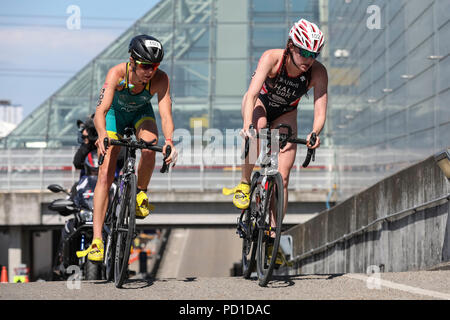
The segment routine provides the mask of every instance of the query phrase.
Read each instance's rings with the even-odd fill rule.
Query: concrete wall
[[[369,266],[377,266],[383,271],[394,272],[425,269],[443,262],[450,261],[450,228],[448,195],[450,190],[450,184],[440,169],[435,163],[434,158],[431,157],[391,176],[332,208],[321,213],[314,218],[303,224],[293,227],[284,233],[293,236],[293,256],[295,263],[293,268],[280,272],[291,274],[323,274],[355,272],[364,274]],[[325,248],[320,252],[308,256],[308,252],[356,231],[382,217],[416,207],[444,196],[444,200],[424,208],[418,208],[415,212],[409,211],[395,218],[375,224],[371,228],[352,237]]]
[[[56,199],[66,197],[61,193],[56,194],[49,191],[15,191],[13,192],[0,192],[0,229],[10,226],[63,225],[66,219],[55,213],[48,210],[47,207],[50,202]],[[218,192],[174,191],[170,192],[164,191],[156,191],[154,192],[149,192],[150,201],[156,205],[157,211],[154,213],[183,213],[187,212],[206,213],[238,213],[232,204],[232,196],[225,196]],[[321,211],[320,209],[324,208],[327,195],[327,192],[301,192],[292,190],[289,195],[290,205],[288,209],[290,213],[315,213]]]

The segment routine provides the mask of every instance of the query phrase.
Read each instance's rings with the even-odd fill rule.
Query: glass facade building
[[[447,104],[450,98],[449,21],[450,1],[445,0],[236,0],[162,0],[33,112],[1,143],[4,148],[24,148],[34,143],[43,144],[49,149],[76,145],[76,121],[94,112],[99,92],[109,68],[128,59],[128,43],[134,35],[145,33],[158,37],[165,49],[165,58],[160,68],[170,76],[175,127],[193,131],[193,120],[200,120],[203,127],[224,130],[242,128],[241,102],[261,54],[269,48],[284,48],[293,22],[303,17],[319,25],[326,37],[325,47],[319,59],[327,68],[329,79],[329,100],[326,126],[322,134],[323,147],[334,153],[326,167],[332,176],[329,188],[334,184],[341,200],[385,177],[450,145],[450,109]],[[298,119],[300,136],[304,136],[311,131],[313,119],[313,95],[311,91],[308,98],[303,98],[299,105]],[[156,114],[158,109],[155,96],[153,103]]]
[[[449,20],[450,0],[414,0],[394,1],[334,0],[328,2],[329,57],[328,70],[332,85],[329,87],[330,107],[327,119],[333,147],[336,153],[336,179],[341,191],[347,195],[369,185],[394,172],[450,146],[450,109],[448,105],[450,98],[450,25]]]
[[[271,48],[283,48],[286,43],[290,26],[302,16],[318,23],[318,2],[311,0],[294,0],[282,1],[258,0],[162,0],[62,87],[23,121],[21,125],[4,140],[3,145],[12,148],[22,148],[36,143],[52,148],[67,146],[76,144],[76,120],[85,118],[94,112],[100,89],[103,84],[107,71],[114,65],[128,60],[128,44],[133,36],[143,33],[153,35],[162,42],[165,50],[165,56],[160,68],[168,74],[171,81],[171,91],[173,102],[173,115],[176,128],[192,129],[192,120],[200,120],[204,127],[216,128],[224,132],[225,129],[237,129],[242,127],[241,102],[259,58],[264,51]],[[312,104],[309,103],[308,121],[312,119]],[[156,96],[152,102],[157,113],[157,101]]]

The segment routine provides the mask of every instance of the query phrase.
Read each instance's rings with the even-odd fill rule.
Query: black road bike
[[[258,160],[262,170],[254,172],[251,180],[250,199],[250,204],[248,208],[242,211],[237,224],[237,232],[243,240],[242,247],[242,270],[244,278],[249,279],[256,268],[257,275],[260,286],[266,286],[270,280],[274,269],[278,268],[277,258],[282,230],[284,199],[283,183],[281,175],[278,171],[278,156],[280,149],[284,148],[288,142],[307,145],[307,140],[292,137],[292,128],[286,124],[280,124],[274,129],[267,128],[256,134],[256,138],[262,140],[261,149]],[[302,166],[307,167],[311,160],[315,161],[315,149],[308,149],[307,155]],[[244,153],[241,159],[246,159],[249,152],[249,138],[246,136]],[[310,138],[311,146],[315,144],[317,137],[314,132]],[[271,211],[275,219],[275,228],[271,220]],[[287,133],[279,133],[282,128],[287,129]]]
[[[136,163],[136,149],[145,149],[162,152],[163,147],[155,144],[156,140],[149,142],[143,140],[135,141],[132,138],[134,131],[132,128],[125,128],[124,138],[118,140],[110,139],[109,144],[114,145],[121,146],[126,148],[125,159],[125,164],[123,168],[112,200],[109,204],[105,220],[105,227],[107,235],[104,263],[105,267],[106,277],[108,281],[114,280],[116,288],[121,288],[128,276],[128,268],[130,252],[133,239],[137,236],[136,227],[136,202],[137,180],[135,167]],[[165,161],[171,152],[171,147],[167,145],[166,152],[160,172],[163,173],[168,172],[169,168]],[[103,164],[104,156],[99,157],[99,165]],[[104,141],[105,148],[108,148],[108,140],[106,137]]]

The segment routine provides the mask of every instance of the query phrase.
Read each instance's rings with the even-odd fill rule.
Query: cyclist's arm
[[[328,82],[328,77],[326,68],[320,63],[316,63],[314,67],[314,78],[312,79],[311,84],[314,88],[314,115],[313,130],[318,136],[323,129],[326,120],[326,116],[328,96],[327,92]],[[317,148],[320,144],[320,138],[318,138],[316,143],[312,148]]]
[[[277,55],[275,54],[275,50],[269,50],[264,52],[260,59],[256,70],[253,76],[248,89],[243,112],[243,119],[244,125],[243,129],[247,130],[249,126],[252,122],[253,110],[262,87],[264,82],[274,65],[277,65],[278,61]]]
[[[104,138],[107,137],[106,126],[106,115],[110,108],[113,100],[114,94],[120,75],[119,69],[121,65],[114,67],[110,69],[106,77],[104,85],[101,88],[94,119],[94,124],[98,134],[98,139],[96,143],[99,153],[104,155],[106,152],[103,143]]]
[[[155,89],[158,96],[158,102],[159,112],[161,117],[162,131],[166,141],[166,145],[171,145],[173,150],[173,142],[172,142],[174,127],[172,113],[172,103],[170,93],[170,82],[168,77],[166,73],[158,69],[159,72],[157,84]],[[167,159],[172,161],[172,155]],[[165,146],[164,147],[163,154],[165,155]]]

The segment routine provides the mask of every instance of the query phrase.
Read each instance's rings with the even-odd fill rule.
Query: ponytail
[[[289,39],[287,43],[286,47],[283,53],[281,67],[278,69],[275,81],[275,83],[277,83],[279,79],[281,73],[285,66],[287,58],[289,48],[288,50],[289,41],[293,41]]]

